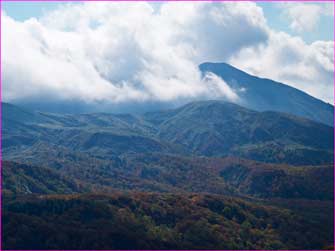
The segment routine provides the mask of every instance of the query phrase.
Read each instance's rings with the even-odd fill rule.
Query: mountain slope
[[[44,167],[33,166],[12,162],[4,161],[2,162],[3,192],[7,192],[17,194],[35,194],[62,193],[72,193],[88,191],[88,190],[84,188],[77,182],[71,179],[52,169]]]
[[[283,112],[305,117],[328,125],[333,126],[334,122],[334,107],[299,90],[281,83],[268,79],[261,78],[250,75],[226,63],[202,63],[199,67],[203,74],[207,72],[212,72],[226,81],[229,86],[236,90],[240,90],[243,88],[245,91],[237,93],[241,98],[241,105],[260,111],[276,111]]]
[[[180,108],[167,112],[146,114],[145,118],[149,121],[158,125],[158,137],[171,143],[180,144],[193,153],[198,155],[213,156],[221,156],[232,155],[246,157],[262,161],[273,162],[279,162],[295,164],[303,164],[332,163],[333,135],[333,128],[329,126],[291,115],[275,112],[258,112],[250,110],[234,104],[221,101],[202,101],[190,103]]]
[[[191,103],[176,109],[145,114],[141,116],[104,114],[73,115],[45,114],[38,113],[43,118],[36,121],[30,119],[26,124],[24,119],[12,121],[8,111],[3,118],[3,122],[6,126],[3,131],[3,151],[5,159],[21,153],[28,152],[30,148],[41,143],[64,147],[71,151],[78,151],[91,154],[107,159],[124,154],[153,152],[162,153],[171,153],[183,155],[225,156],[232,155],[266,162],[295,164],[300,165],[316,165],[333,163],[333,128],[329,126],[296,116],[275,112],[258,112],[244,108],[235,104],[219,101],[202,101]]]

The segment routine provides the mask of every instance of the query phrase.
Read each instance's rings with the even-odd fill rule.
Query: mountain
[[[157,134],[159,138],[172,143],[181,145],[196,155],[213,156],[225,156],[229,155],[238,156],[269,162],[299,164],[319,164],[332,162],[333,142],[333,128],[329,126],[306,119],[287,114],[275,112],[258,112],[244,108],[238,105],[221,101],[200,101],[191,103],[174,110],[146,114],[145,119],[155,125],[158,129]]]
[[[29,119],[27,123],[24,116],[19,116],[13,123],[11,112],[4,112],[3,121],[4,126],[3,135],[3,146],[4,158],[10,158],[23,152],[29,152],[28,148],[41,143],[63,147],[71,151],[77,151],[105,158],[127,154],[152,152],[185,155],[226,157],[224,156],[237,156],[266,162],[302,165],[316,165],[333,163],[333,128],[329,126],[296,116],[275,112],[259,112],[247,109],[238,105],[221,101],[200,101],[187,104],[179,108],[160,112],[147,113],[143,115],[111,114],[92,114],[70,115],[38,113],[38,120]],[[20,112],[25,110],[17,108]]]
[[[276,111],[289,113],[307,118],[332,126],[334,125],[334,107],[299,90],[284,84],[271,80],[250,75],[226,63],[204,63],[199,66],[202,73],[211,72],[222,78],[229,86],[235,90],[245,90],[237,92],[241,100],[241,105],[258,111]]]
[[[117,114],[91,114],[69,115],[38,113],[38,121],[29,120],[25,124],[25,117],[18,114],[15,122],[21,127],[3,131],[3,159],[27,164],[30,168],[22,169],[22,172],[15,173],[12,168],[5,166],[9,177],[22,177],[12,187],[33,187],[28,181],[38,185],[43,180],[37,175],[44,172],[52,184],[58,175],[87,184],[96,190],[110,191],[114,189],[162,192],[203,192],[234,195],[240,194],[263,197],[302,198],[325,200],[332,198],[333,128],[317,122],[288,114],[275,112],[259,112],[247,109],[235,104],[219,101],[203,101],[190,103],[180,108],[141,115]],[[7,112],[3,118],[5,125],[13,123]],[[27,114],[24,108],[8,107]],[[36,165],[36,172],[30,173],[29,180],[25,172],[35,169]],[[49,171],[43,168],[39,171],[38,167],[49,167]]]

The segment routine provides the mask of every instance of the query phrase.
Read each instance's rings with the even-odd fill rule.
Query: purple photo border
[[[0,0],[0,9],[2,12],[2,2],[316,2],[320,3],[333,2],[334,6],[332,7],[335,14],[335,0],[71,0],[8,0]],[[1,19],[2,15],[0,15],[0,251],[3,250],[2,247],[2,53],[1,38],[2,34],[1,30],[2,24]],[[335,201],[333,198],[333,205],[334,215],[333,213],[334,233],[333,231],[334,239],[333,247],[335,251]],[[334,66],[333,81],[333,94],[335,98],[335,68]],[[335,181],[335,162],[333,165],[333,175]],[[333,31],[333,42],[335,38],[335,28]],[[334,131],[334,150],[335,148],[335,129]],[[335,194],[335,184],[333,184],[334,196]],[[75,250],[78,251],[93,251],[91,250]],[[335,109],[334,111],[334,126],[335,124]],[[308,251],[307,250],[302,250],[294,250],[297,251]],[[155,251],[153,250],[141,250],[144,251]],[[224,250],[227,251],[237,251],[235,250]],[[333,45],[333,50],[335,51],[334,43]],[[335,150],[333,154],[335,160]],[[24,251],[35,251],[33,250],[28,250],[28,249]],[[197,250],[200,251],[209,251],[207,250]],[[334,54],[334,63],[335,61],[335,52]],[[284,251],[292,251],[290,250],[281,250]],[[333,104],[335,107],[335,99]],[[62,251],[60,250],[52,250],[55,251]],[[107,251],[113,251],[111,250],[104,250]],[[268,251],[266,250],[259,250],[262,251]],[[14,251],[20,251],[19,249]],[[184,251],[190,251],[189,249]],[[73,251],[71,250],[65,250],[68,251]],[[244,250],[247,251],[252,251],[250,250]]]

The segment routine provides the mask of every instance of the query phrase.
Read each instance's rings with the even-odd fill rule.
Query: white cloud
[[[61,98],[70,99],[83,98],[89,101],[102,98],[117,100],[120,99],[142,96],[135,90],[130,88],[126,85],[118,88],[102,78],[95,69],[92,63],[85,54],[83,37],[75,33],[62,32],[48,29],[33,18],[21,24],[3,15],[4,37],[2,45],[4,70],[3,74],[4,78],[4,94],[6,99],[27,98],[36,98],[49,96],[54,99]]]
[[[297,32],[310,32],[315,30],[319,23],[320,19],[322,15],[334,15],[333,10],[333,3],[323,3],[319,4],[315,3],[283,3],[280,5],[283,10],[283,15],[289,19],[291,23],[290,26],[291,29]]]
[[[90,102],[172,101],[177,99],[207,97],[220,97],[237,102],[239,97],[223,80],[214,75],[209,75],[203,79],[197,65],[205,61],[230,61],[255,73],[291,83],[297,87],[300,82],[294,80],[303,78],[309,80],[299,87],[319,97],[329,99],[319,86],[330,86],[329,72],[332,72],[333,61],[329,42],[319,42],[308,46],[302,41],[286,34],[273,32],[267,25],[261,8],[254,3],[187,3],[169,2],[162,4],[159,10],[154,10],[149,3],[88,2],[74,5],[67,4],[39,19],[30,19],[23,22],[16,21],[2,12],[2,32],[3,96],[5,101],[46,99],[65,100],[78,100]],[[314,87],[309,89],[310,83],[314,83]],[[291,70],[294,65],[298,71]],[[303,73],[308,69],[308,74]]]
[[[208,95],[212,95],[212,97],[214,93],[214,97],[221,97],[231,101],[237,103],[241,101],[236,91],[231,88],[225,81],[218,76],[210,72],[207,72],[204,77],[204,82],[205,80],[208,90]],[[242,91],[244,90],[240,90],[238,91]]]
[[[270,78],[276,80],[281,81],[331,103],[334,101],[333,91],[334,43],[333,41],[318,41],[308,45],[303,40],[298,37],[289,36],[288,34],[271,32],[268,42],[257,47],[244,49],[229,61],[234,65],[246,71],[255,75]]]

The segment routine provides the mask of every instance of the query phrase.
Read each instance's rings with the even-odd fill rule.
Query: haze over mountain
[[[239,156],[262,161],[279,163],[302,164],[317,164],[332,163],[333,139],[333,128],[329,126],[296,116],[275,112],[256,112],[231,103],[220,101],[201,101],[191,103],[176,109],[139,115],[121,114],[117,115],[109,114],[92,114],[70,115],[52,114],[26,111],[10,104],[3,104],[3,150],[13,155],[19,146],[31,147],[39,143],[46,143],[64,147],[77,151],[116,156],[128,153],[162,152],[167,153],[210,156]]]

